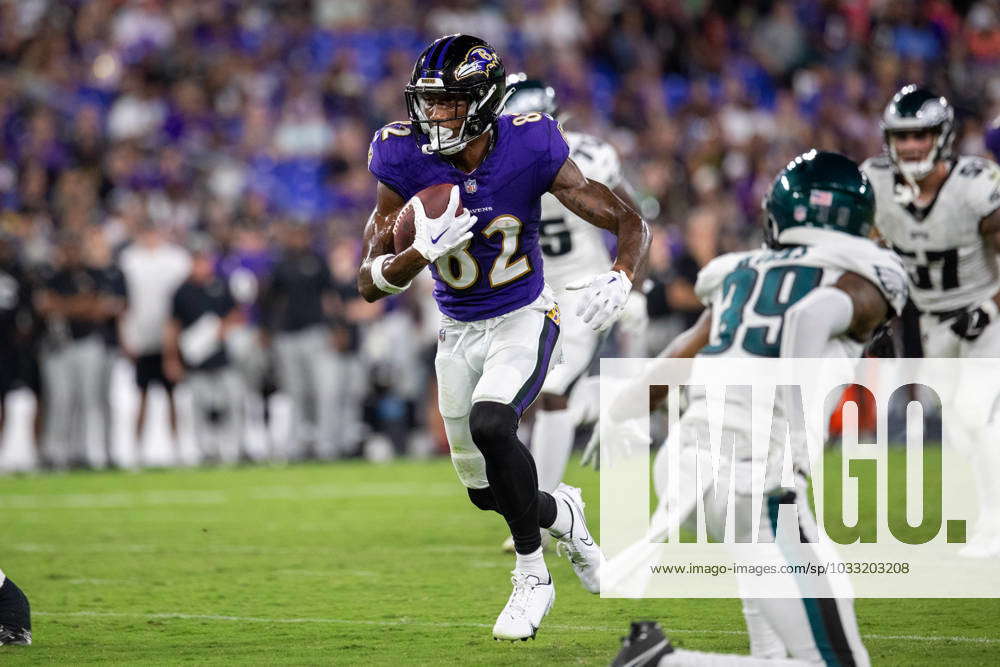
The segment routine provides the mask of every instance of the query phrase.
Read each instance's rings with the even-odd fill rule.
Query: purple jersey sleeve
[[[543,114],[539,121],[525,122],[522,126],[526,131],[525,141],[536,148],[537,160],[535,167],[536,179],[539,195],[549,190],[557,175],[569,155],[570,150],[559,124],[549,115]],[[522,118],[531,118],[533,114],[527,114]]]
[[[412,162],[406,158],[413,151],[414,143],[409,124],[405,122],[396,122],[385,126],[376,132],[369,148],[368,167],[377,180],[389,187],[404,199],[408,200],[419,188],[415,189],[412,177]]]
[[[993,154],[995,161],[1000,162],[1000,115],[992,121],[985,134],[985,142],[988,148]]]

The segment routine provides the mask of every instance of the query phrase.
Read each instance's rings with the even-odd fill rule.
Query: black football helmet
[[[541,81],[529,78],[524,72],[510,74],[507,78],[507,85],[509,98],[504,107],[504,113],[520,114],[532,112],[540,112],[556,117],[558,108],[554,89]]]
[[[454,34],[437,39],[420,54],[414,66],[410,81],[405,90],[405,97],[410,120],[419,133],[428,137],[421,149],[426,153],[454,154],[463,149],[466,145],[492,128],[501,112],[506,100],[506,72],[499,55],[486,41],[470,35]],[[450,118],[430,120],[428,115],[429,101],[454,103],[454,112]],[[456,130],[442,126],[460,119],[463,124]],[[463,102],[465,106],[464,112],[460,107]]]
[[[883,114],[881,124],[888,154],[899,171],[910,181],[917,181],[927,176],[933,169],[937,161],[951,159],[955,133],[954,111],[947,99],[917,85],[911,84],[900,89],[887,106]],[[926,130],[937,135],[930,152],[922,161],[907,161],[901,160],[896,150],[893,139],[893,133]]]

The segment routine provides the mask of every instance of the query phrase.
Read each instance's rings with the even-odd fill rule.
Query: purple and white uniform
[[[501,116],[494,127],[494,145],[478,168],[468,175],[437,155],[425,155],[408,123],[393,123],[376,132],[369,154],[369,169],[378,180],[407,200],[428,186],[446,183],[459,185],[463,205],[479,218],[468,246],[430,265],[436,283],[434,295],[442,314],[436,363],[440,407],[458,476],[468,488],[488,487],[484,462],[469,433],[468,416],[474,402],[489,401],[511,405],[519,415],[536,399],[549,370],[558,357],[559,311],[543,277],[539,232],[542,195],[547,192],[570,152],[560,127],[549,115],[531,113],[515,116]]]
[[[526,114],[519,116],[501,116],[497,123],[495,144],[479,167],[471,174],[467,174],[439,157],[422,153],[407,123],[390,124],[376,133],[371,146],[369,168],[375,177],[407,201],[424,188],[443,183],[459,185],[463,205],[478,217],[468,249],[430,265],[436,284],[434,295],[443,314],[461,321],[482,320],[502,315],[529,304],[541,294],[544,285],[541,251],[538,242],[542,195],[546,192],[569,154],[569,147],[556,122],[548,115]]]

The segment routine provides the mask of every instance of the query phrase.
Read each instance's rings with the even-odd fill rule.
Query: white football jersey
[[[880,233],[900,256],[909,274],[911,295],[918,309],[925,312],[940,312],[973,306],[989,298],[1000,289],[997,250],[979,231],[980,220],[1000,207],[1000,170],[995,163],[979,157],[963,156],[956,161],[936,197],[926,209],[898,203],[894,195],[897,184],[896,170],[887,156],[868,159],[861,167],[872,183],[876,197],[876,225]]]
[[[788,356],[782,348],[785,312],[816,288],[833,285],[846,271],[857,273],[875,285],[898,314],[902,309],[907,299],[907,277],[900,260],[892,251],[878,247],[873,241],[828,230],[810,230],[820,232],[816,245],[790,246],[781,250],[762,249],[723,255],[709,262],[699,273],[695,287],[696,294],[711,310],[711,330],[708,344],[698,353],[698,357],[780,358]],[[754,424],[770,430],[770,422],[756,419],[754,407],[761,398],[760,393],[726,391],[726,418],[732,415],[734,424]],[[694,429],[695,434],[703,432],[709,422],[709,406],[704,389],[691,388],[688,393],[689,405],[681,420],[681,429]],[[860,358],[864,345],[845,334],[827,340],[821,356],[850,360]],[[764,456],[763,452],[754,452],[751,446],[752,432],[737,426],[734,456],[737,461],[748,461],[755,456]],[[766,456],[782,461],[785,449],[784,431],[772,436]],[[810,463],[807,451],[792,444],[793,466],[808,474]],[[769,466],[764,488],[769,491],[781,485],[780,466]],[[784,391],[775,395],[774,411],[785,413],[787,401],[795,396]],[[739,493],[751,494],[751,476],[736,474]]]
[[[847,271],[857,273],[879,288],[896,313],[901,312],[907,296],[906,274],[898,257],[890,251],[879,247],[872,241],[829,231],[837,240],[819,245],[793,246],[779,250],[763,249],[722,255],[709,262],[698,274],[694,291],[704,304],[712,308],[711,332],[708,345],[699,352],[699,356],[782,357],[781,336],[785,311],[815,288],[834,284]],[[827,342],[823,357],[859,357],[864,346],[845,334]]]
[[[572,282],[610,269],[612,263],[604,240],[603,231],[572,213],[549,192],[542,196],[539,240],[543,255],[545,281],[557,290]],[[570,151],[570,156],[586,177],[599,182],[613,189],[622,182],[621,165],[617,152],[610,144],[589,135],[575,132],[565,132]]]

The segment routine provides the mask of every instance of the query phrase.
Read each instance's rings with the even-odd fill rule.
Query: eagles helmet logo
[[[476,46],[467,53],[463,62],[454,70],[454,76],[457,81],[477,74],[486,76],[494,69],[500,65],[500,60],[496,53],[484,46]]]

